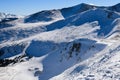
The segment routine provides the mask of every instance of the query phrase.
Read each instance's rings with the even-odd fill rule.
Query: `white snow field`
[[[9,14],[6,18],[4,13],[0,13],[0,80],[120,80],[120,3],[113,6],[107,7],[103,7],[83,3],[72,7],[55,10],[47,10],[32,14],[27,16],[21,17],[14,15]]]

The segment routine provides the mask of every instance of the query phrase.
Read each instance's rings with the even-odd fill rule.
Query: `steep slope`
[[[120,14],[119,14],[115,12],[110,11],[101,9],[90,9],[92,10],[88,10],[84,12],[77,14],[63,20],[61,20],[47,26],[46,26],[48,31],[49,31],[62,28],[65,26],[69,26],[73,25],[75,26],[79,26],[85,23],[88,23],[96,21],[99,22],[94,24],[95,25],[99,25],[100,27],[101,28],[97,31],[98,35],[99,36],[103,35],[104,36],[108,35],[112,30],[112,29],[116,26],[111,24],[115,21],[114,20],[120,17]]]
[[[38,34],[34,36],[33,36],[23,39],[15,41],[14,40],[12,41],[4,42],[0,44],[1,48],[1,52],[4,52],[5,55],[9,54],[10,55],[15,52],[18,54],[24,51],[18,52],[20,51],[12,48],[18,48],[18,46],[20,50],[24,50],[24,46],[28,44],[26,43],[30,43],[28,42],[35,39],[38,39],[44,41],[49,40],[47,41],[59,42],[63,42],[70,41],[75,39],[79,39],[81,36],[82,38],[82,36],[87,38],[89,35],[89,37],[93,37],[93,35],[96,36],[96,33],[93,32],[97,30],[96,29],[100,28],[96,26],[95,28],[93,25],[95,23],[92,23],[88,24],[84,24],[78,27],[74,26],[69,27],[65,27],[60,29],[47,32],[43,32]],[[81,31],[84,30],[84,33]],[[39,44],[42,45],[42,44],[43,43]],[[36,54],[38,53],[36,52],[35,52]],[[89,32],[88,30],[89,28]],[[48,44],[50,44],[49,42]],[[37,49],[36,47],[35,49]],[[30,50],[29,52],[31,52]],[[33,54],[32,52],[31,54]],[[39,51],[38,52],[39,54]]]
[[[117,20],[116,18],[112,24],[114,26],[115,26],[111,32],[109,33],[108,37],[111,39],[119,39],[120,35],[119,37],[120,33],[120,18],[117,18]]]
[[[88,10],[84,12],[77,14],[68,18],[64,19],[49,23],[50,22],[46,22],[46,24],[42,24],[44,25],[38,23],[34,23],[29,25],[28,23],[23,25],[16,25],[14,26],[19,26],[21,27],[12,28],[2,29],[0,31],[0,35],[1,33],[0,37],[1,39],[0,41],[6,40],[11,40],[11,39],[13,40],[25,38],[32,36],[36,34],[48,31],[50,31],[63,28],[66,26],[70,26],[74,25],[75,26],[79,26],[85,23],[87,23],[97,21],[94,25],[97,26],[99,25],[100,27],[100,29],[96,30],[96,31],[99,37],[100,36],[106,36],[112,31],[115,26],[116,25],[112,25],[112,23],[113,23],[115,19],[119,18],[120,16],[118,13],[109,11],[108,10],[96,9],[90,9],[92,10]],[[25,27],[24,26],[28,26],[29,27]],[[4,35],[8,34],[7,35],[7,36]],[[21,26],[23,26],[23,27],[22,28]]]
[[[41,22],[39,21],[44,22],[48,21],[46,22],[58,19],[59,21],[59,19],[63,19],[63,17],[60,11],[58,10],[46,10],[44,11],[43,11],[30,15],[26,17],[24,21],[25,23],[32,22],[32,23],[37,22]]]
[[[57,19],[62,19],[67,18],[78,13],[91,9],[95,8],[97,6],[90,5],[83,3],[81,4],[79,4],[79,5],[67,8],[60,9],[56,10],[47,10],[41,11],[37,13],[35,13],[26,17],[24,21],[27,23],[30,22],[35,23],[33,22],[37,22],[44,21],[42,22],[49,21]]]
[[[73,15],[86,11],[92,9],[97,8],[97,6],[87,4],[83,3],[72,7],[71,7],[60,9],[61,12],[65,19],[66,18],[67,18]]]
[[[84,61],[77,64],[63,72],[61,75],[56,76],[50,80],[56,80],[60,78],[66,80],[78,80],[87,79],[90,80],[88,79],[92,80],[90,79],[95,80],[103,80],[101,79],[108,80],[119,80],[120,78],[119,74],[120,72],[120,68],[119,70],[120,64],[120,59],[119,61],[120,54],[119,56],[120,48],[120,44],[118,42],[114,42],[111,46],[108,46],[102,50],[96,55],[95,55],[87,60]]]
[[[113,11],[120,12],[120,3],[117,4],[108,8],[109,10]]]

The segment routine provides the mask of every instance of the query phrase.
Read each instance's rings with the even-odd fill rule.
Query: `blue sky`
[[[105,6],[110,6],[115,4],[120,3],[120,0],[0,0],[0,12],[11,13],[21,15],[26,15],[34,13],[42,10],[57,9],[67,7],[76,5],[82,3],[86,3],[98,5]]]

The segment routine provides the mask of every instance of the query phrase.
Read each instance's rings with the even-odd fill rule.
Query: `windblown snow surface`
[[[0,80],[120,80],[120,4],[108,7],[101,7],[82,3],[76,6],[55,10],[47,10],[43,11],[20,18],[10,17],[5,18],[1,12],[0,16],[0,58]],[[2,60],[14,60],[10,62],[2,62]],[[2,65],[6,63],[8,65]]]

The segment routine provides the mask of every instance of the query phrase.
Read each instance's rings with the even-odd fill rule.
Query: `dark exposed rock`
[[[81,44],[79,43],[74,43],[71,50],[74,51],[78,52],[80,48]]]
[[[81,44],[79,43],[74,43],[71,48],[69,53],[69,57],[72,57],[72,53],[75,52],[77,53],[75,54],[78,55],[77,52],[81,52],[80,51]]]
[[[109,19],[112,18],[113,14],[112,12],[109,12],[107,16]]]
[[[23,55],[16,57],[13,59],[0,59],[0,67],[5,67],[11,64],[14,64],[20,62],[24,62],[24,59],[22,58],[26,57],[26,55]]]
[[[4,67],[8,65],[13,62],[14,62],[14,60],[6,59],[1,59],[0,62],[0,67]]]
[[[34,76],[38,76],[43,72],[38,70],[37,70],[34,74]]]

